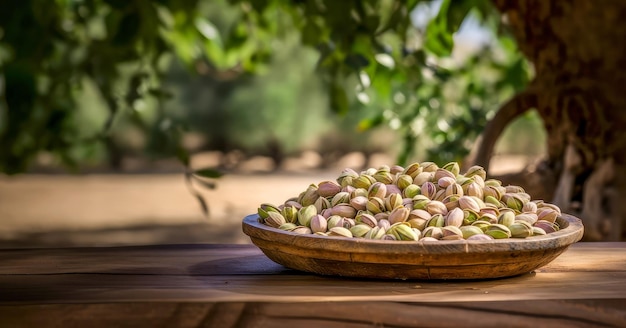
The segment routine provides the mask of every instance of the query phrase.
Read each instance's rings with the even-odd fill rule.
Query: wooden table
[[[428,326],[526,326],[531,327],[626,326],[626,243],[577,243],[549,265],[526,275],[504,279],[481,281],[382,281],[318,276],[291,270],[271,262],[253,245],[176,245],[100,248],[28,249],[0,250],[0,327],[306,327],[355,327],[378,326],[405,327]]]

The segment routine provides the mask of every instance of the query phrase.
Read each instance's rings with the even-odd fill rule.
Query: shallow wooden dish
[[[542,236],[536,236],[523,239],[515,238],[486,241],[464,240],[428,242],[390,241],[308,235],[301,235],[276,229],[260,223],[258,215],[254,214],[244,218],[242,226],[243,230],[268,258],[288,268],[319,274],[352,277],[386,279],[481,279],[507,277],[528,273],[551,262],[571,245],[582,238],[584,229],[581,221],[573,216],[565,215],[557,220],[562,230]]]

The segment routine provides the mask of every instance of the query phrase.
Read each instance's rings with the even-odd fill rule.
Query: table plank
[[[145,302],[127,303],[69,304],[0,306],[0,326],[5,327],[172,327],[322,327],[368,327],[375,326],[414,327],[419,326],[442,327],[478,326],[483,327],[621,327],[626,326],[626,310],[623,300],[535,300],[531,301],[491,302],[450,302],[446,303],[402,302],[325,302],[305,303],[231,302],[225,303]]]
[[[296,272],[270,261],[255,245],[233,245],[194,244],[190,245],[167,245],[120,247],[0,250],[0,275],[31,274],[96,273],[113,274],[188,275],[225,275],[282,274]],[[626,243],[578,243],[573,245],[555,260],[536,272],[603,271],[626,271]]]
[[[524,300],[620,299],[626,296],[626,243],[577,243],[549,265],[532,273],[512,278],[478,281],[387,281],[319,276],[288,269],[272,262],[253,245],[182,245],[130,247],[9,250],[0,250],[0,304],[91,303],[104,302],[155,301],[162,302],[181,301],[204,302],[265,302],[367,301],[372,300],[407,302],[458,302]]]

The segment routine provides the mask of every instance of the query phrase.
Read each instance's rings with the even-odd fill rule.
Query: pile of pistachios
[[[409,241],[468,240],[486,240],[508,238],[523,238],[551,233],[560,230],[557,220],[562,214],[556,205],[537,200],[532,200],[522,187],[512,185],[504,186],[499,180],[487,179],[485,169],[479,166],[470,167],[464,174],[460,174],[459,164],[453,161],[440,168],[433,162],[411,163],[408,167],[397,166],[383,166],[357,172],[351,168],[344,169],[335,181],[323,181],[318,184],[312,184],[298,196],[289,199],[281,205],[263,204],[258,208],[259,221],[269,226],[298,234],[313,234],[325,236]]]

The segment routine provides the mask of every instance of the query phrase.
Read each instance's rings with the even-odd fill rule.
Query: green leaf
[[[190,163],[190,156],[187,150],[180,146],[176,148],[176,156],[185,167],[189,167]]]
[[[207,178],[218,178],[222,176],[223,174],[219,171],[213,168],[202,168],[204,169],[199,169],[194,171],[193,174],[199,176]]]
[[[340,114],[344,114],[348,112],[349,107],[349,103],[347,95],[345,89],[340,86],[336,82],[331,84],[330,89],[330,100],[331,104],[330,105],[332,110]]]
[[[448,8],[449,10],[451,0],[443,0],[437,16],[428,24],[425,35],[424,48],[438,56],[448,56],[451,54],[454,44],[452,34],[449,28],[448,21]]]

